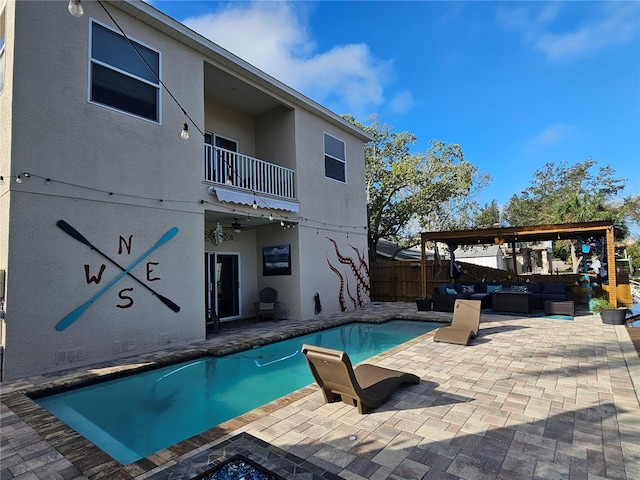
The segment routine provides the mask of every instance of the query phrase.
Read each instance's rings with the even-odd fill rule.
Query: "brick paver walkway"
[[[580,311],[572,322],[545,317],[531,318],[483,313],[479,336],[467,347],[433,342],[430,333],[375,357],[369,362],[418,374],[422,383],[398,390],[386,404],[367,415],[359,415],[356,409],[340,403],[325,405],[316,386],[309,386],[204,434],[126,468],[105,460],[90,462],[68,444],[73,441],[49,416],[37,411],[20,391],[54,379],[43,377],[2,385],[1,430],[1,479],[36,479],[133,478],[159,480],[191,478],[194,457],[243,432],[344,479],[510,479],[640,479],[640,360],[624,327],[603,325],[599,317]],[[337,318],[450,318],[450,314],[435,312],[416,313],[414,304],[383,304],[345,315],[313,320],[319,322]],[[292,330],[304,323],[281,321],[227,329],[207,342],[206,346],[228,344],[243,338],[267,337],[277,330]],[[83,370],[61,376],[68,380],[87,371]]]

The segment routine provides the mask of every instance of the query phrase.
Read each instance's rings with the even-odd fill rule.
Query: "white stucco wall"
[[[204,251],[235,252],[241,255],[241,317],[251,317],[259,289],[270,285],[279,291],[283,318],[313,317],[313,293],[321,294],[324,314],[354,308],[348,294],[356,295],[358,282],[364,271],[354,249],[367,258],[363,139],[326,120],[326,115],[298,104],[293,111],[281,106],[255,118],[218,104],[204,105],[204,48],[198,52],[115,8],[109,9],[120,25],[134,39],[162,53],[162,77],[181,106],[162,90],[161,122],[151,122],[88,101],[88,47],[91,18],[112,26],[112,22],[96,3],[86,2],[84,18],[70,17],[64,3],[43,1],[9,3],[8,9],[16,8],[16,38],[8,27],[8,60],[15,44],[15,65],[0,97],[0,138],[8,149],[0,154],[0,174],[8,177],[0,186],[0,267],[7,270],[4,379],[11,379],[87,365],[205,338]],[[203,239],[205,208],[236,209],[227,205],[215,205],[203,182],[203,140],[192,127],[189,141],[179,138],[183,120],[182,106],[198,125],[238,141],[241,152],[254,156],[257,149],[267,159],[295,170],[300,213],[276,212],[300,226],[284,230],[277,220],[243,233],[236,239],[215,248]],[[179,314],[172,311],[143,286],[127,276],[120,279],[93,302],[74,324],[59,332],[55,327],[67,314],[88,301],[119,275],[118,269],[56,226],[57,220],[65,220],[106,254],[126,267],[148,250],[169,229],[176,226],[180,232],[132,270],[144,283],[180,306]],[[323,131],[344,140],[347,146],[347,184],[324,177]],[[292,275],[262,276],[262,247],[291,244]],[[9,175],[31,173],[20,185]],[[89,281],[105,264],[100,284]],[[245,211],[264,218],[269,212],[255,212],[247,205]]]
[[[345,305],[348,310],[356,309],[348,294],[357,299],[358,284],[363,295],[369,279],[362,283],[349,263],[340,263],[338,255],[354,262],[355,268],[359,275],[365,276],[366,269],[362,266],[354,247],[359,251],[361,256],[368,260],[366,224],[366,201],[363,141],[299,108],[296,112],[296,140],[298,164],[298,188],[300,204],[300,256],[301,314],[303,318],[315,316],[313,298],[317,291],[320,295],[324,314],[339,312]],[[323,132],[328,133],[346,142],[347,183],[338,182],[325,176]],[[330,268],[330,264],[339,271],[340,276]],[[337,245],[337,249],[329,239],[333,239]],[[363,301],[368,304],[368,295]],[[339,299],[344,298],[344,305]]]
[[[295,132],[295,112],[285,107],[278,107],[258,116],[256,120],[256,157],[269,162],[291,169],[296,169]]]
[[[250,156],[255,156],[255,126],[253,118],[229,107],[223,104],[210,102],[206,106],[205,114],[206,118],[206,131],[237,142],[238,146],[238,152]]]
[[[202,216],[195,214],[169,213],[163,210],[93,202],[84,202],[58,197],[34,198],[31,194],[15,193],[11,205],[24,213],[11,222],[11,256],[8,270],[12,273],[7,302],[7,348],[5,352],[5,378],[9,379],[57,370],[74,365],[90,364],[135,353],[156,350],[166,345],[192,342],[204,338],[203,310],[200,285],[204,282],[201,249]],[[131,272],[155,291],[176,303],[182,309],[176,314],[132,278],[124,277],[95,300],[75,322],[62,331],[56,331],[56,325],[72,311],[89,301],[122,272],[102,257],[55,226],[55,218],[65,219],[103,252],[126,268],[145,253],[173,226],[180,230],[175,237],[156,249]],[[104,263],[105,267],[99,284],[87,282],[86,265],[89,269],[89,276],[97,276]],[[130,250],[121,243],[120,236],[130,245]]]
[[[5,0],[0,0],[0,12],[4,7],[5,15],[5,51],[4,55],[5,67],[3,82],[4,87],[0,91],[0,176],[4,177],[0,182],[0,269],[5,272],[4,277],[5,283],[8,260],[9,207],[10,201],[9,186],[11,182],[10,156],[12,119],[12,104],[13,78],[12,73],[14,36],[13,20],[14,4]],[[4,319],[0,318],[0,351],[3,351],[6,339]],[[4,299],[5,293],[4,288],[0,288],[0,299]],[[2,361],[0,354],[0,362]]]
[[[274,221],[273,223],[260,228],[260,233],[256,247],[256,256],[257,260],[256,271],[258,283],[258,291],[265,287],[272,287],[278,291],[282,318],[301,318],[300,305],[300,283],[301,279],[300,264],[300,253],[297,228],[283,229],[278,222]],[[292,275],[263,276],[263,247],[280,246],[278,245],[290,244]]]
[[[183,115],[166,93],[162,94],[162,122],[158,124],[87,102],[89,20],[94,17],[110,25],[110,21],[97,5],[89,3],[81,20],[71,17],[61,2],[17,2],[16,52],[11,147],[11,164],[15,173],[28,172],[32,175],[21,184],[11,182],[8,251],[12,252],[7,269],[5,380],[64,368],[65,359],[87,364],[129,354],[157,349],[163,343],[182,343],[204,338],[203,271],[203,208],[199,201],[206,187],[202,185],[202,139],[194,136],[186,142],[179,137]],[[61,318],[90,298],[100,287],[86,282],[83,265],[100,266],[100,259],[89,249],[59,230],[55,222],[64,218],[106,253],[121,258],[125,266],[156,242],[170,227],[177,226],[180,234],[148,257],[156,263],[149,285],[182,307],[177,315],[126,277],[101,297],[76,323],[60,333],[53,328]],[[112,9],[117,20],[135,39],[163,52],[163,78],[195,120],[202,123],[202,57],[154,30]],[[128,286],[133,286],[134,304],[129,308],[117,308],[129,301],[113,295]],[[117,255],[119,237],[133,238],[131,255]],[[102,286],[117,273],[107,265]],[[145,272],[142,263],[133,273],[144,280]]]

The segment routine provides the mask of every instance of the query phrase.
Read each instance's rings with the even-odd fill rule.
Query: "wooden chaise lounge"
[[[330,403],[342,400],[346,404],[358,407],[358,412],[362,414],[381,405],[389,399],[394,391],[403,383],[418,384],[420,380],[419,376],[369,364],[359,365],[354,369],[348,356],[345,352],[306,344],[301,348],[314,378],[320,387],[326,402]]]
[[[467,300],[457,299],[455,302],[452,322],[450,326],[445,327],[441,327],[434,333],[433,342],[443,342],[464,345],[468,345],[471,338],[476,337],[478,333],[481,313],[481,300]]]

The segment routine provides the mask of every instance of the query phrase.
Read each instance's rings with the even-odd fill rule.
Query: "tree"
[[[627,246],[627,254],[631,259],[632,266],[633,270],[631,273],[637,275],[640,270],[640,241],[637,241],[631,245]]]
[[[615,178],[615,170],[608,166],[597,168],[597,162],[589,158],[582,162],[569,166],[564,162],[557,166],[551,162],[546,164],[534,173],[530,186],[518,195],[513,195],[503,210],[503,218],[510,226],[613,220],[620,231],[626,231],[625,218],[622,208],[614,206],[614,197],[623,190],[626,183],[625,179]]]
[[[629,222],[640,226],[640,195],[633,195],[623,199],[623,202],[621,208],[621,212]]]
[[[499,207],[495,199],[490,204],[486,204],[480,208],[478,212],[474,214],[473,219],[474,227],[479,228],[488,228],[498,223],[501,223],[501,216]]]
[[[388,126],[381,123],[374,117],[371,125],[362,125],[349,115],[344,115],[346,120],[371,134],[374,140],[365,145],[366,174],[368,205],[368,224],[370,259],[374,260],[378,239],[385,238],[407,247],[418,244],[420,240],[418,234],[421,229],[444,229],[459,224],[461,215],[473,202],[473,198],[488,182],[488,176],[479,175],[475,166],[465,160],[461,147],[456,144],[449,144],[436,140],[431,141],[426,152],[413,153],[410,148],[417,143],[416,136],[407,132],[396,133]]]

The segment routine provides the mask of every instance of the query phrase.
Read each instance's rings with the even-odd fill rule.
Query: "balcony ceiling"
[[[274,220],[269,220],[269,218],[264,216],[248,216],[247,214],[240,211],[232,212],[219,212],[206,210],[205,213],[205,221],[212,222],[220,221],[225,227],[230,225],[237,219],[244,229],[249,229],[268,224],[281,221],[279,217]]]
[[[205,95],[205,102],[219,102],[227,105],[248,115],[254,116],[265,112],[283,104],[271,96],[255,87],[245,82],[210,64],[205,63],[205,69],[204,73],[205,83],[204,87]]]

